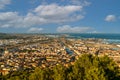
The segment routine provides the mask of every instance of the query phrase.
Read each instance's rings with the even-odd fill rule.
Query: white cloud
[[[44,29],[42,28],[35,28],[33,27],[29,29],[28,32],[33,32],[37,33],[42,31]]]
[[[11,0],[0,0],[0,9],[4,9],[6,5],[10,4],[11,2]]]
[[[23,22],[22,24],[23,20],[23,17],[22,16],[18,16],[20,15],[16,12],[1,12],[0,15],[0,27],[4,28],[7,27],[22,27],[23,25],[22,26]]]
[[[78,12],[82,11],[83,7],[82,6],[70,5],[64,6],[60,6],[56,4],[52,4],[48,5],[41,5],[36,8],[35,8],[33,12],[29,13],[30,15],[25,18],[32,18],[30,19],[35,20],[31,22],[38,21],[36,23],[42,24],[53,23],[61,23],[73,21],[79,20],[83,18],[84,16],[80,14],[75,13]],[[32,19],[33,18],[35,19]]]
[[[39,25],[43,24],[54,23],[61,23],[73,21],[79,20],[83,18],[84,18],[84,16],[80,14],[76,14],[76,12],[78,12],[82,11],[82,8],[84,7],[80,6],[70,5],[64,6],[60,6],[56,4],[51,4],[49,5],[41,5],[34,9],[33,10],[33,11],[27,13],[27,15],[23,16],[19,15],[19,13],[17,12],[0,12],[0,27],[30,27]]]
[[[77,5],[88,6],[91,4],[91,3],[86,0],[70,0],[70,3]]]
[[[20,12],[0,12],[0,27],[5,28],[5,27],[8,28],[6,27],[22,28],[29,27],[38,26],[42,24],[46,24],[53,23],[58,24],[62,23],[75,21],[80,20],[84,18],[84,15],[81,14],[83,9],[83,6],[79,5],[66,5],[62,6],[57,4],[47,4],[45,5],[40,5],[31,11],[27,13],[27,14],[23,16],[18,13]]]
[[[105,19],[105,21],[110,22],[114,22],[116,20],[116,16],[114,15],[107,15]]]
[[[82,6],[69,5],[67,6],[60,6],[56,4],[51,4],[49,5],[41,5],[36,8],[35,8],[34,12],[38,13],[39,16],[54,16],[54,15],[58,16],[61,15],[59,16],[63,15],[61,16],[65,15],[65,16],[74,12],[82,10]]]
[[[61,26],[57,28],[57,32],[64,33],[78,33],[89,32],[93,29],[89,27],[72,27],[69,25],[64,25],[62,26]]]

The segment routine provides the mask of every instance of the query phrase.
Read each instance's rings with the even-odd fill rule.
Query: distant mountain
[[[10,34],[4,33],[0,33],[0,39],[14,39],[18,37]]]
[[[6,33],[0,33],[0,35],[6,35]]]

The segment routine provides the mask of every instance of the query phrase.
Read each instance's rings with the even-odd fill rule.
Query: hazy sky
[[[12,33],[28,33],[30,32],[35,33],[39,32],[40,33],[57,33],[55,32],[62,33],[86,33],[90,32],[95,33],[120,33],[120,0],[0,0],[0,32],[2,32],[7,33],[5,32]]]

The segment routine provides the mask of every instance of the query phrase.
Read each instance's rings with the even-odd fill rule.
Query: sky
[[[120,0],[0,0],[0,33],[120,33]]]

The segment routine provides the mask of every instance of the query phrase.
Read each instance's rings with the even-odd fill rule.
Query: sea
[[[61,35],[66,35],[64,36],[68,38],[81,39],[86,39],[90,38],[97,39],[103,39],[103,41],[105,41],[107,43],[120,45],[120,32],[119,34],[115,33],[114,34],[112,33],[67,33],[63,34],[51,34],[56,36]]]
[[[82,39],[92,38],[95,39],[102,39],[107,42],[113,44],[120,44],[120,34],[114,34],[108,33],[110,34],[100,33],[83,33],[75,34],[71,33],[73,34],[67,34],[69,38]]]

